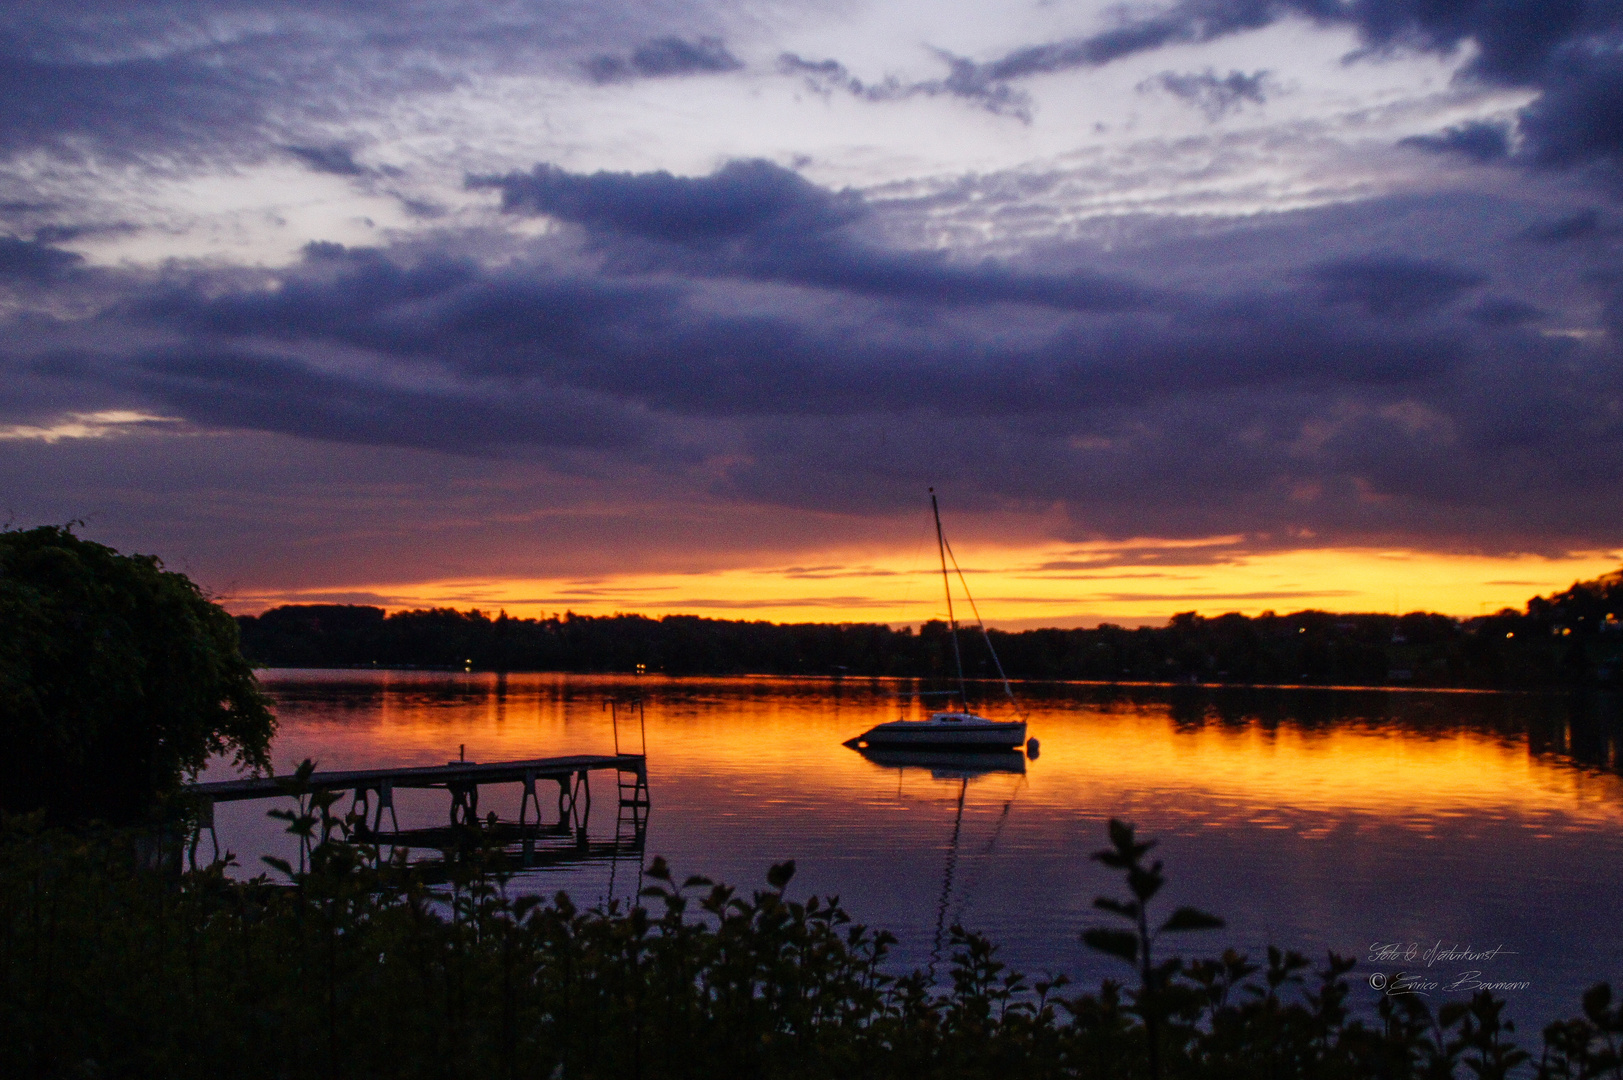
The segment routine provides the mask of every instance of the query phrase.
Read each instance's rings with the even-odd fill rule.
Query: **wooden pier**
[[[214,805],[224,802],[308,796],[313,793],[354,792],[347,817],[356,824],[353,838],[391,847],[448,849],[456,840],[477,834],[494,847],[519,846],[521,866],[545,865],[559,861],[560,851],[537,851],[536,844],[558,836],[566,839],[572,851],[586,857],[603,847],[589,842],[586,831],[591,805],[590,773],[614,771],[619,795],[615,847],[640,851],[650,805],[645,754],[581,755],[489,763],[458,761],[443,765],[314,772],[295,785],[286,778],[268,777],[197,783],[186,786],[197,807],[197,825],[191,844],[192,862],[203,830],[208,830],[218,858],[218,838],[214,830]],[[451,794],[449,827],[401,830],[394,806],[394,791],[401,789],[440,789]],[[501,823],[492,811],[482,820],[479,815],[479,790],[484,784],[522,784],[518,821]],[[557,819],[546,825],[536,785],[547,782],[558,784]]]

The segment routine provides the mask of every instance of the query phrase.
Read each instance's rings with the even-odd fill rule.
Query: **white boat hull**
[[[858,737],[854,742],[871,747],[959,747],[971,749],[1000,748],[1017,748],[1026,742],[1026,724],[1022,721],[995,721],[969,714],[939,714],[927,720],[919,721],[900,720],[878,725]]]
[[[1025,774],[1027,758],[1017,750],[1000,748],[972,747],[884,747],[870,746],[857,750],[865,759],[881,767],[901,769],[913,768],[928,769],[936,779],[971,777],[992,773]]]

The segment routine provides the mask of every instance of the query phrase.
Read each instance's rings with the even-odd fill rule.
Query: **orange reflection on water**
[[[1178,732],[1161,716],[1141,714],[1127,718],[1094,715],[1085,719],[1086,730],[1074,738],[1062,737],[1042,761],[1053,782],[1199,793],[1263,805],[1313,811],[1344,809],[1375,813],[1483,811],[1498,808],[1577,811],[1613,823],[1621,821],[1615,778],[1599,777],[1531,755],[1526,747],[1497,736],[1467,730],[1434,735],[1342,727],[1332,731],[1270,730],[1255,722],[1234,729],[1211,725],[1192,732]]]
[[[1104,818],[1125,817],[1161,841],[1171,880],[1158,902],[1195,904],[1224,916],[1229,926],[1199,947],[1257,952],[1269,942],[1314,956],[1358,955],[1376,941],[1504,943],[1513,953],[1497,976],[1531,980],[1535,990],[1514,1004],[1518,1023],[1536,1028],[1571,1009],[1583,987],[1623,969],[1614,898],[1623,893],[1623,777],[1536,747],[1579,747],[1591,762],[1617,762],[1617,717],[1578,715],[1560,698],[1406,693],[1023,687],[1041,753],[1018,771],[881,767],[840,744],[875,723],[925,711],[922,701],[896,701],[913,683],[863,680],[695,679],[400,672],[271,672],[265,677],[283,724],[273,751],[280,772],[311,756],[324,768],[429,764],[457,758],[491,761],[613,750],[616,732],[604,700],[639,696],[644,707],[653,806],[644,855],[664,855],[679,874],[699,873],[750,888],[775,861],[797,859],[796,893],[839,894],[858,919],[898,934],[897,969],[923,965],[939,952],[942,928],[959,920],[1005,946],[1002,958],[1024,972],[1067,971],[1088,984],[1120,972],[1079,945],[1078,929],[1099,922],[1092,898],[1119,890],[1119,880],[1087,857],[1102,844]],[[599,863],[531,874],[512,888],[566,889],[583,902],[636,896],[635,857],[629,870]],[[252,871],[265,851],[294,855],[263,807],[237,803],[220,808],[221,841]],[[403,828],[444,824],[449,796],[436,791],[404,793],[399,801]],[[615,832],[613,779],[599,773],[592,829]],[[515,785],[482,793],[479,807],[516,817]],[[619,710],[622,749],[639,747],[644,718]]]
[[[898,714],[897,683],[774,679],[680,680],[657,678],[364,672],[270,674],[269,685],[280,697],[283,729],[275,747],[280,771],[309,756],[327,768],[440,763],[466,748],[468,760],[511,760],[561,754],[609,752],[616,743],[606,698],[640,696],[644,715],[620,710],[621,748],[637,750],[645,726],[651,773],[667,797],[755,794],[766,806],[805,801],[807,793],[864,805],[886,797],[885,770],[841,745],[842,741]],[[1320,834],[1350,820],[1377,818],[1430,830],[1441,820],[1505,821],[1516,817],[1541,828],[1615,829],[1623,823],[1623,780],[1530,751],[1525,739],[1471,726],[1467,714],[1439,729],[1353,716],[1319,727],[1248,720],[1175,724],[1164,701],[1097,704],[1059,699],[1034,706],[1029,731],[1041,741],[1041,754],[1027,769],[1024,799],[1033,805],[1132,815],[1207,827],[1242,823]],[[917,699],[901,706],[910,715],[923,715]]]

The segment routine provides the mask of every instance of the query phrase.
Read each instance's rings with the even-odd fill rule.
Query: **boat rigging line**
[[[959,695],[963,711],[968,712],[967,689],[958,637],[958,627],[954,613],[950,587],[950,578],[947,571],[947,548],[940,519],[938,501],[932,486],[929,490],[931,500],[947,605],[947,611],[959,688]]]
[[[1010,704],[1014,706],[1023,718],[1028,714],[1020,708],[1004,669],[992,643],[987,628],[970,591],[964,574],[949,543],[945,539],[940,520],[937,498],[932,487],[930,492],[941,558],[944,582],[946,586],[948,610],[961,695],[967,711],[967,697],[964,693],[965,681],[957,634],[957,624],[953,616],[950,582],[947,572],[947,563],[950,558],[953,571],[957,574],[997,673]]]

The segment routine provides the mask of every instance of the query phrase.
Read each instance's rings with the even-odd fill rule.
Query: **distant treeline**
[[[1464,620],[1436,614],[1337,614],[1315,610],[1256,616],[1178,614],[1164,627],[991,631],[989,635],[1010,678],[1071,680],[1514,687],[1578,685],[1618,686],[1623,680],[1623,570],[1496,614]],[[949,628],[938,621],[897,629],[877,624],[778,624],[672,615],[656,619],[638,615],[580,616],[528,619],[436,608],[386,614],[382,608],[351,605],[293,605],[239,618],[244,655],[258,664],[282,667],[414,667],[517,671],[628,672],[946,677],[954,671]],[[993,678],[995,669],[977,628],[958,631],[967,674]]]

